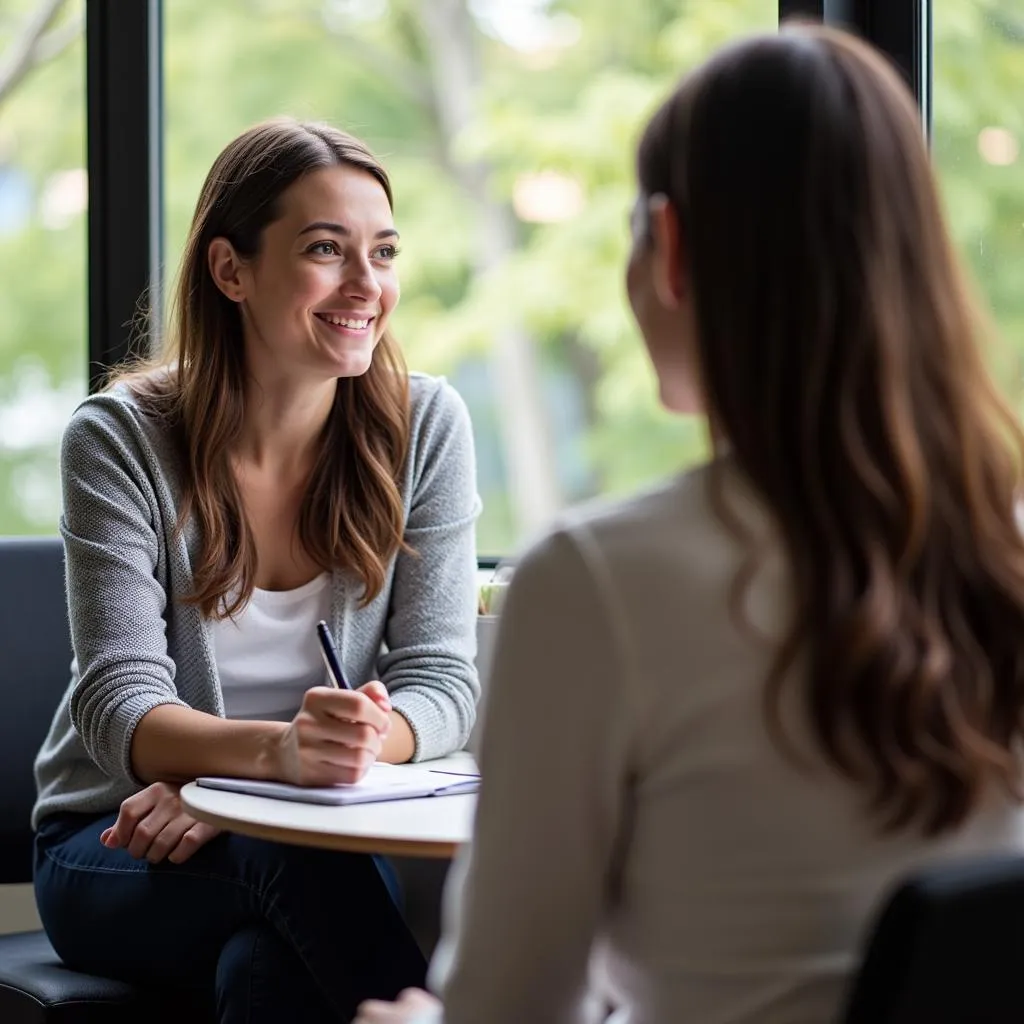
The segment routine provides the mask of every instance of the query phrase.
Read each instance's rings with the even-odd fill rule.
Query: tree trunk
[[[434,105],[445,156],[460,185],[477,209],[479,240],[474,270],[483,276],[500,266],[515,249],[515,223],[509,210],[489,195],[490,168],[484,162],[460,163],[454,153],[454,142],[474,117],[473,102],[483,84],[476,52],[475,26],[464,0],[431,0],[413,5],[423,34],[432,84]],[[496,326],[491,351],[491,375],[500,413],[501,434],[511,500],[519,532],[530,533],[545,525],[563,503],[535,345],[521,324],[512,323]]]

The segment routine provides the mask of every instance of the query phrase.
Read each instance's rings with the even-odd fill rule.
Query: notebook
[[[352,784],[340,784],[323,787],[305,787],[279,782],[227,777],[201,777],[196,780],[198,785],[203,787],[300,802],[331,805],[343,805],[472,793],[479,789],[479,776],[475,774],[449,772],[386,764],[374,764],[360,782]]]

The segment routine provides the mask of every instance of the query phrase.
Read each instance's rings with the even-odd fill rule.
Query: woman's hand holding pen
[[[386,688],[378,681],[372,681],[356,690],[314,687],[306,691],[300,710],[282,735],[278,746],[279,778],[297,785],[325,785],[357,782],[378,757],[390,726],[391,705]]]

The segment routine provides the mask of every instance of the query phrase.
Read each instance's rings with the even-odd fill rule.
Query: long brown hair
[[[1024,437],[986,372],[978,343],[988,330],[965,282],[946,230],[916,104],[894,70],[867,45],[834,30],[800,25],[733,45],[685,79],[650,121],[638,151],[638,175],[642,195],[666,194],[678,212],[692,279],[701,378],[710,418],[773,515],[791,566],[796,609],[765,688],[772,733],[783,742],[779,702],[784,676],[799,662],[805,708],[817,743],[832,766],[863,788],[884,829],[918,825],[929,835],[953,828],[971,812],[994,779],[1019,798],[1024,672],[1024,545],[1014,511],[1022,479]]]
[[[208,269],[207,254],[212,239],[225,236],[244,259],[256,256],[264,228],[278,217],[280,195],[304,174],[319,168],[341,165],[362,169],[378,181],[394,206],[387,173],[362,142],[328,125],[276,119],[254,126],[229,143],[216,160],[203,185],[184,251],[163,351],[156,360],[114,375],[112,383],[124,382],[153,410],[168,418],[179,437],[185,469],[179,528],[194,515],[201,544],[193,567],[194,588],[190,598],[208,617],[235,614],[252,595],[257,553],[228,457],[243,423],[245,371],[240,309],[218,289]],[[334,404],[320,439],[319,450],[299,514],[298,535],[304,549],[323,569],[347,568],[363,583],[363,601],[371,601],[382,589],[389,561],[403,544],[404,509],[396,482],[407,455],[409,432],[408,377],[399,348],[388,333],[383,334],[365,375],[338,380]]]

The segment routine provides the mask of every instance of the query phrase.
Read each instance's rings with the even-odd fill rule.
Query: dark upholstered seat
[[[1024,966],[1024,857],[999,856],[931,867],[906,880],[888,901],[875,926],[848,1003],[844,1024],[1017,1024],[1024,1019],[1024,990],[1020,984]]]
[[[29,820],[34,797],[33,760],[69,678],[71,650],[65,603],[62,545],[59,538],[0,538],[0,779],[0,884],[30,883],[32,876],[32,835]],[[117,981],[72,971],[63,965],[42,931],[0,936],[0,1023],[7,1024],[160,1024],[213,1017],[204,1007],[185,1004],[173,993],[145,991]]]

